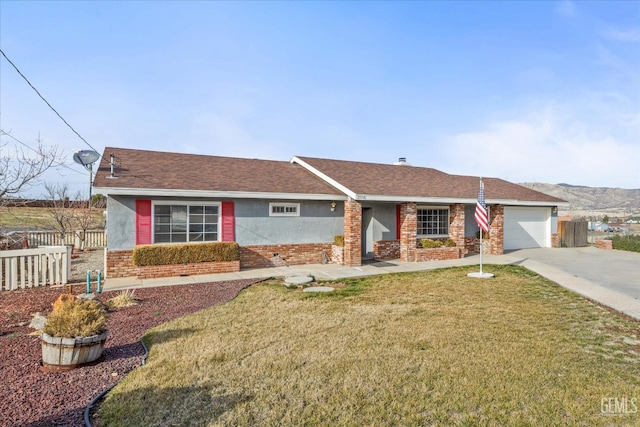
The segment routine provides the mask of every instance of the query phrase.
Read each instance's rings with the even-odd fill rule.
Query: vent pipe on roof
[[[394,163],[394,165],[411,166],[411,164],[407,162],[406,157],[399,157],[397,162]]]
[[[113,153],[111,154],[110,155],[110,175],[106,178],[116,178],[116,176],[114,174],[115,157]]]

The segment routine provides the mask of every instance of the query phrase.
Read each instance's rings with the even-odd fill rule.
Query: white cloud
[[[514,182],[538,182],[557,183],[562,182],[579,185],[631,188],[640,188],[640,173],[637,168],[640,157],[640,146],[634,141],[624,139],[627,132],[618,133],[615,129],[621,123],[604,123],[598,117],[578,116],[578,110],[568,106],[550,105],[522,117],[503,120],[488,124],[485,129],[453,135],[448,138],[450,172],[461,174],[499,177]]]
[[[556,6],[556,13],[557,13],[562,16],[567,17],[571,17],[575,16],[576,12],[576,8],[574,2],[571,0],[563,0],[559,2],[558,2]]]
[[[635,28],[624,30],[610,28],[602,33],[603,37],[610,40],[625,42],[640,42],[640,28]]]

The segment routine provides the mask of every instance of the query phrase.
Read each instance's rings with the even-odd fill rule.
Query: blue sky
[[[99,153],[107,146],[240,157],[288,160],[295,155],[384,163],[406,157],[410,163],[457,174],[499,177],[514,182],[563,182],[578,185],[640,188],[640,2],[520,2],[204,2],[60,2],[0,1],[0,47],[53,106]],[[70,167],[48,173],[45,181],[67,183],[72,190],[87,193],[88,174],[72,162],[73,148],[90,149],[40,99],[4,58],[0,58],[0,128],[26,144],[35,146],[38,134],[45,145],[58,145]],[[1,137],[7,151],[16,142],[6,135]]]

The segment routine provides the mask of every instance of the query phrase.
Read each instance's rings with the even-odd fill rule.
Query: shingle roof
[[[155,189],[198,191],[246,192],[309,194],[342,195],[339,191],[314,176],[298,165],[288,162],[175,153],[106,147],[98,170],[94,180],[94,187],[110,189],[121,188],[138,190]],[[110,174],[109,158],[112,153],[115,157],[115,179],[108,178]]]
[[[292,161],[298,159],[325,175],[329,177],[358,195],[373,196],[366,199],[375,200],[376,196],[394,196],[401,200],[405,198],[439,198],[476,199],[479,191],[479,177],[454,175],[448,174],[432,168],[418,167],[405,165],[381,164],[303,157],[297,156]],[[498,178],[483,178],[486,198],[490,200],[506,200],[536,202],[548,202],[552,204],[565,203],[563,200]]]
[[[365,196],[369,200],[392,200],[399,201],[440,199],[469,201],[478,198],[479,177],[452,175],[430,168],[303,157],[294,157],[290,162],[176,153],[106,147],[93,183],[95,188],[108,194],[137,194],[162,192],[167,195],[182,191],[205,195],[209,192],[224,193],[252,193],[257,196],[261,193],[301,195],[324,195],[337,200],[345,198],[344,188],[347,195]],[[497,178],[484,178],[486,200],[543,203],[554,205],[566,203],[562,200]],[[114,179],[109,178],[110,172],[109,158],[112,153],[115,159]],[[316,171],[325,176],[318,177]]]

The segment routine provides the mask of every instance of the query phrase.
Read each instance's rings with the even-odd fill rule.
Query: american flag
[[[489,233],[488,215],[485,201],[484,190],[484,184],[481,179],[480,184],[480,188],[474,218],[477,224],[485,233]]]

